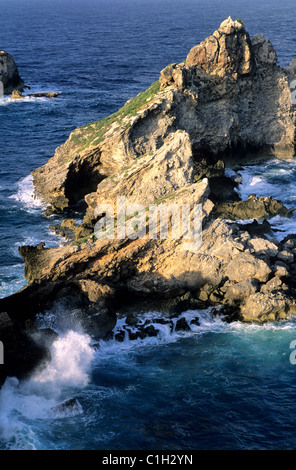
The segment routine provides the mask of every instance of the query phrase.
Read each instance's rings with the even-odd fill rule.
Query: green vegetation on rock
[[[154,99],[155,95],[160,91],[160,82],[156,81],[145,91],[139,94],[125,103],[125,105],[116,112],[108,117],[99,121],[94,122],[85,126],[78,128],[72,132],[69,141],[70,144],[78,147],[77,152],[85,150],[89,147],[99,145],[104,139],[106,133],[114,123],[117,123],[115,130],[119,130],[122,124],[122,122],[125,118],[134,116],[138,113],[140,109]],[[126,123],[124,130],[128,129],[130,127],[130,123]]]

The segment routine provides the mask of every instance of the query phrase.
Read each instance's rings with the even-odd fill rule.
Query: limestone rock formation
[[[295,111],[290,101],[289,81],[295,72],[292,65],[287,69],[277,66],[277,56],[269,40],[260,34],[251,39],[243,24],[228,17],[214,34],[192,49],[184,63],[170,65],[161,72],[159,82],[129,101],[118,112],[106,119],[75,130],[47,164],[33,172],[36,189],[50,205],[48,212],[59,212],[85,198],[87,208],[83,225],[77,226],[68,219],[61,226],[73,233],[75,242],[56,249],[47,249],[41,244],[36,247],[21,247],[20,252],[25,262],[25,273],[30,285],[18,295],[29,298],[32,307],[40,299],[53,298],[60,289],[88,299],[91,311],[97,309],[111,328],[114,321],[109,301],[121,292],[138,297],[151,295],[170,298],[190,292],[200,301],[236,307],[244,319],[246,311],[238,306],[245,299],[258,293],[268,295],[284,279],[289,279],[295,256],[290,248],[268,240],[263,233],[271,228],[267,222],[242,225],[222,221],[219,217],[233,220],[251,218],[265,219],[276,214],[289,217],[291,210],[269,197],[259,198],[252,194],[247,201],[218,202],[220,189],[215,192],[215,185],[224,173],[223,157],[230,153],[238,158],[241,154],[257,150],[285,155],[294,153]],[[192,252],[180,249],[185,240],[160,239],[96,239],[93,228],[99,217],[95,210],[99,204],[109,204],[117,216],[117,196],[124,197],[126,204],[137,203],[147,207],[151,204],[163,206],[169,203],[201,203],[203,207],[202,247]],[[15,300],[14,296],[4,302],[5,310],[14,310]],[[288,303],[293,301],[292,284],[285,293]],[[131,227],[136,216],[128,216],[129,222]],[[104,327],[99,336],[107,333]]]
[[[161,73],[159,81],[154,83],[149,89],[127,102],[125,106],[112,116],[73,131],[66,143],[57,149],[54,157],[46,164],[33,172],[36,190],[49,205],[49,211],[62,212],[69,205],[74,204],[86,195],[95,191],[100,181],[120,172],[139,158],[158,150],[165,144],[171,133],[180,130],[186,131],[191,141],[196,178],[211,177],[211,170],[220,158],[230,153],[239,161],[240,155],[256,151],[280,155],[293,155],[295,142],[295,108],[291,103],[289,85],[296,73],[292,65],[286,69],[277,65],[276,54],[269,40],[260,34],[251,39],[243,24],[228,17],[214,34],[192,49],[184,63],[168,65]]]
[[[219,29],[202,43],[192,48],[187,57],[186,65],[200,68],[209,75],[220,77],[228,75],[236,79],[240,76],[251,74],[255,69],[255,57],[249,35],[246,31],[242,23],[238,21],[233,21],[230,17],[222,22]]]
[[[10,94],[14,90],[23,90],[24,86],[24,82],[21,78],[19,74],[17,66],[12,56],[4,51],[0,51],[0,82],[2,82],[4,89],[4,94]]]
[[[49,249],[43,245],[21,247],[19,251],[25,263],[25,273],[28,283],[21,291],[0,301],[0,311],[7,312],[12,321],[26,325],[28,320],[34,323],[35,314],[62,301],[66,315],[70,315],[74,304],[81,313],[81,324],[94,338],[107,338],[116,326],[116,309],[124,303],[131,304],[141,300],[177,310],[183,306],[221,306],[228,319],[259,322],[284,319],[295,313],[296,236],[290,236],[280,242],[272,238],[271,227],[266,219],[274,215],[289,216],[292,211],[270,197],[250,196],[247,201],[239,201],[232,197],[239,182],[224,175],[224,159],[230,155],[239,162],[240,156],[259,151],[272,155],[295,155],[295,109],[290,100],[290,81],[296,74],[295,62],[286,69],[278,66],[276,54],[270,42],[261,35],[250,38],[242,23],[228,18],[213,35],[191,50],[185,62],[168,66],[160,73],[160,79],[147,90],[127,102],[124,107],[110,117],[75,130],[46,165],[32,172],[36,191],[49,205],[47,213],[60,212],[84,199],[87,207],[83,223],[77,226],[72,219],[65,220],[60,228],[74,238],[57,248]],[[176,237],[173,206],[190,228],[198,221],[199,227],[193,240],[187,237],[189,230],[183,230]],[[150,206],[166,218],[165,236],[152,232]],[[125,205],[138,204],[139,208],[119,216],[118,197],[125,198]],[[144,326],[137,336],[130,330],[131,338],[158,334],[152,325]],[[114,218],[113,224],[100,225],[110,208]],[[265,220],[241,225],[236,219],[252,217]],[[181,318],[177,328],[187,329],[188,325]],[[108,209],[97,211],[98,205],[108,204]],[[159,218],[156,226],[159,230],[164,219]],[[119,332],[116,339],[122,340],[125,332]],[[122,220],[126,232],[120,232]],[[228,187],[223,195],[223,181]],[[138,236],[139,227],[146,230]],[[96,227],[101,226],[100,236]],[[188,211],[184,218],[185,206]]]

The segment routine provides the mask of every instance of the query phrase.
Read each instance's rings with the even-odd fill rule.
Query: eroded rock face
[[[135,160],[119,174],[105,179],[98,185],[96,193],[90,193],[85,197],[88,207],[86,221],[93,218],[94,210],[99,204],[104,203],[111,204],[116,209],[118,195],[125,198],[126,204],[141,204],[145,206],[168,196],[177,190],[193,183],[195,178],[193,153],[189,136],[185,131],[180,131],[175,133],[171,133],[165,144],[157,151]]]
[[[20,77],[16,63],[11,55],[4,51],[0,51],[0,80],[3,84],[4,90],[4,94],[9,94],[13,92],[13,90],[23,90],[24,86],[24,82]]]
[[[208,74],[215,76],[222,77],[229,75],[236,79],[240,76],[248,75],[255,70],[254,55],[250,38],[242,23],[238,21],[233,21],[230,17],[221,24],[219,29],[215,33],[200,44],[192,48],[186,59],[186,65],[200,68]]]

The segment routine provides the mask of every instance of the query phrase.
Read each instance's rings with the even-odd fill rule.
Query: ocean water
[[[61,336],[52,349],[53,360],[48,369],[21,383],[14,378],[8,379],[0,392],[0,449],[78,449],[129,450],[148,449],[169,450],[224,449],[294,449],[296,442],[294,430],[296,390],[296,366],[291,363],[291,342],[296,339],[296,324],[293,320],[261,326],[228,324],[209,311],[183,312],[185,318],[200,317],[200,326],[192,326],[190,333],[172,332],[162,325],[158,337],[144,340],[118,342],[110,341],[95,346],[83,331],[58,324],[63,312],[49,312],[40,319],[43,325],[55,326]],[[227,16],[243,19],[251,35],[261,32],[271,39],[277,51],[281,65],[287,66],[293,57],[296,39],[293,20],[294,2],[286,0],[262,2],[234,0],[83,0],[0,0],[1,18],[0,47],[13,55],[19,67],[20,74],[33,91],[49,90],[62,92],[57,99],[28,99],[18,102],[0,98],[0,297],[9,295],[25,285],[22,261],[18,253],[18,246],[46,241],[46,246],[58,246],[62,240],[49,230],[49,225],[59,222],[59,216],[44,217],[42,201],[34,198],[30,172],[47,161],[74,128],[109,115],[158,78],[160,70],[169,63],[183,61],[190,48],[213,32]],[[289,207],[296,207],[296,161],[275,159],[240,169],[244,181],[239,189],[243,198],[252,193],[280,198]],[[72,396],[80,402],[81,412],[68,416],[55,415],[51,408]],[[272,220],[278,238],[296,232],[295,216],[288,220],[279,218]],[[150,312],[151,319],[160,314]]]

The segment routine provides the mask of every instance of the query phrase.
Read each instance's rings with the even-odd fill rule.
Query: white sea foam
[[[30,210],[31,209],[36,209],[45,208],[45,205],[41,198],[36,196],[33,183],[33,179],[32,175],[28,175],[28,176],[22,179],[18,183],[18,188],[16,194],[13,194],[10,198],[22,203],[25,208]]]
[[[78,388],[85,387],[88,382],[91,365],[94,355],[94,350],[91,346],[89,336],[85,334],[69,331],[54,342],[51,349],[52,361],[44,370],[25,382],[20,382],[14,378],[8,378],[0,392],[0,439],[7,443],[7,449],[33,449],[40,448],[41,444],[34,433],[32,424],[34,420],[42,420],[68,417],[66,413],[59,415],[52,413],[52,409],[66,399],[72,398],[71,394],[76,392]]]
[[[53,343],[51,352],[52,356],[52,360],[48,366],[33,379],[37,383],[45,384],[48,386],[54,385],[54,389],[64,387],[83,387],[87,385],[89,378],[89,373],[94,354],[94,351],[90,343],[90,338],[88,335],[75,332],[71,330],[64,336],[60,338]]]
[[[211,332],[220,332],[227,328],[227,324],[223,321],[221,316],[215,316],[210,308],[203,310],[187,310],[177,317],[171,318],[167,318],[168,322],[167,324],[160,323],[156,320],[162,318],[162,313],[155,311],[148,312],[138,315],[138,322],[136,326],[132,327],[126,324],[126,318],[118,318],[114,332],[115,336],[120,331],[125,331],[124,341],[119,342],[115,339],[101,342],[96,354],[96,359],[99,361],[107,358],[111,356],[116,356],[122,359],[131,351],[141,350],[142,348],[154,346],[160,347],[160,346],[176,342],[183,338],[187,338],[198,335],[202,335]],[[137,332],[139,327],[144,326],[148,326],[152,325],[158,331],[157,336],[148,336],[143,339],[139,338],[135,340],[129,339],[128,329],[133,333]],[[176,322],[184,317],[190,327],[190,331],[176,331]],[[199,325],[190,322],[198,317]],[[170,319],[173,325],[170,324]]]
[[[23,105],[27,103],[41,104],[48,103],[53,103],[53,99],[45,97],[41,97],[27,96],[30,94],[36,92],[44,91],[48,92],[53,91],[57,91],[55,90],[48,90],[50,89],[43,90],[39,87],[35,85],[35,86],[31,87],[31,90],[28,92],[23,94],[21,99],[18,98],[14,99],[9,95],[0,97],[0,106],[19,105]]]
[[[160,312],[153,311],[138,315],[138,325],[150,324],[159,330],[158,336],[135,340],[128,340],[128,334],[122,343],[115,340],[101,341],[95,352],[88,335],[71,330],[62,334],[58,340],[53,343],[52,349],[52,361],[47,368],[26,382],[19,383],[14,377],[7,380],[0,393],[0,439],[6,443],[6,448],[13,449],[39,449],[44,447],[36,420],[41,426],[49,420],[56,419],[78,419],[82,411],[79,405],[78,413],[69,413],[55,414],[52,410],[66,400],[73,397],[76,390],[85,387],[88,383],[92,367],[100,368],[100,365],[115,361],[123,367],[133,367],[133,360],[137,364],[134,354],[148,348],[161,347],[173,342],[183,339],[195,337],[197,341],[208,334],[218,334],[233,333],[235,338],[248,346],[249,339],[254,335],[258,335],[258,344],[261,344],[260,338],[268,333],[275,334],[279,331],[287,332],[287,354],[289,354],[289,345],[296,329],[296,322],[288,321],[263,325],[249,325],[236,322],[227,324],[215,309],[187,310],[177,317],[171,319],[174,327],[169,324],[162,324],[155,321],[162,316]],[[105,388],[97,385],[81,392],[85,397],[90,395],[91,399],[100,399],[120,392],[109,387]],[[190,325],[191,331],[175,331],[176,322],[183,316]],[[137,327],[132,328],[127,325],[125,317],[119,317],[115,333],[127,327],[135,331]],[[199,326],[190,322],[199,317]]]
[[[258,177],[253,177],[250,183],[250,186],[255,186],[257,184],[262,182],[263,181],[262,178]]]
[[[264,162],[253,165],[249,165],[240,170],[243,180],[239,187],[238,191],[242,200],[246,200],[250,195],[255,193],[258,196],[271,196],[275,199],[281,200],[286,207],[291,208],[296,207],[296,185],[294,176],[296,171],[296,163],[295,159],[283,160],[274,158]],[[274,231],[274,237],[280,241],[289,234],[296,233],[296,212],[289,218],[278,216],[271,218],[269,221]],[[237,221],[240,223],[248,223],[253,221],[254,219],[246,221]]]

